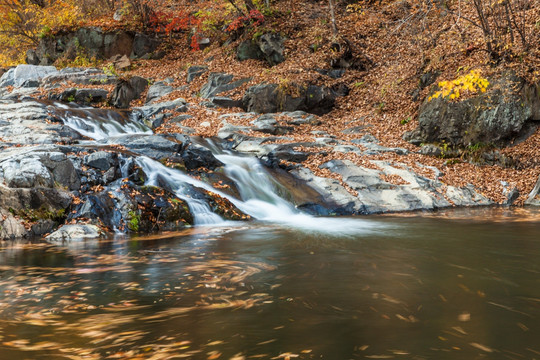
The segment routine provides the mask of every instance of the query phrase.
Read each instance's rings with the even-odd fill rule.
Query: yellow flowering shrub
[[[448,81],[442,81],[438,83],[440,89],[427,99],[430,100],[441,97],[453,100],[458,99],[462,93],[468,92],[471,93],[485,92],[490,83],[487,79],[482,77],[480,70],[471,70],[468,74],[461,76],[454,80]]]

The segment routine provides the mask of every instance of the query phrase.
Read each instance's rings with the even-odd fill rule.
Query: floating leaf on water
[[[476,348],[489,353],[493,353],[491,352],[495,351],[487,346],[481,344],[475,343],[470,343],[470,345]]]
[[[462,322],[466,322],[470,321],[471,317],[471,314],[467,312],[464,312],[458,315],[458,320]]]
[[[218,341],[209,342],[211,343],[206,344],[206,346],[213,346],[217,345],[224,344],[224,342],[220,340],[216,340]]]

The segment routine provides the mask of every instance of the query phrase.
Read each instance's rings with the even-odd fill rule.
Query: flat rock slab
[[[49,241],[60,242],[77,240],[94,239],[99,238],[103,236],[104,232],[98,227],[94,225],[65,225],[45,238]]]

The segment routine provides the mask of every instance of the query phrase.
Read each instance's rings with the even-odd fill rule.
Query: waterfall
[[[177,196],[188,204],[196,225],[218,225],[231,224],[212,212],[209,205],[193,187],[201,188],[219,195],[227,199],[240,210],[258,220],[300,228],[306,231],[328,232],[343,235],[370,231],[367,221],[352,219],[318,218],[302,212],[277,194],[275,182],[257,158],[241,156],[230,153],[221,153],[218,146],[212,143],[200,144],[209,148],[224,165],[225,174],[235,182],[240,194],[240,199],[224,193],[201,181],[191,177],[176,169],[169,168],[145,156],[139,156],[136,161],[146,175],[148,185],[161,186],[165,183]],[[64,107],[56,111],[63,112],[61,117],[65,124],[84,135],[97,140],[107,140],[114,143],[113,136],[129,134],[152,134],[151,130],[135,121],[128,113],[120,113],[115,111],[83,108],[68,109]]]
[[[165,181],[170,188],[175,194],[179,198],[186,201],[194,218],[195,225],[205,225],[222,224],[226,222],[218,215],[212,212],[208,204],[201,199],[197,199],[189,194],[189,186],[196,186],[216,193],[216,190],[204,183],[188,176],[177,170],[169,168],[156,161],[144,156],[137,158],[137,162],[147,176],[147,185],[159,186],[162,181]]]

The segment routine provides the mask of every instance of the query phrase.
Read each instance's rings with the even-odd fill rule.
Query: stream
[[[540,351],[540,210],[464,209],[426,215],[390,216],[371,216],[361,219],[366,229],[353,235],[336,235],[281,225],[256,222],[232,226],[198,227],[180,232],[144,237],[118,237],[56,245],[43,242],[3,242],[0,251],[0,319],[0,358],[5,359],[284,359],[288,358],[313,359],[399,358],[408,359],[538,359]]]
[[[296,209],[276,192],[276,183],[256,159],[210,147],[240,191],[240,199],[229,196],[194,178],[142,155],[137,160],[151,186],[165,181],[168,187],[189,205],[197,226],[185,230],[145,236],[130,236],[118,233],[104,239],[51,244],[43,240],[0,242],[0,359],[301,359],[540,359],[540,209],[475,208],[397,215],[333,218],[313,217]],[[81,110],[73,112],[66,108],[66,124],[99,142],[89,144],[115,144],[112,135],[152,133],[125,116],[97,122]],[[222,195],[256,220],[248,222],[229,222],[212,213],[207,203],[190,195],[189,186],[198,186]]]

